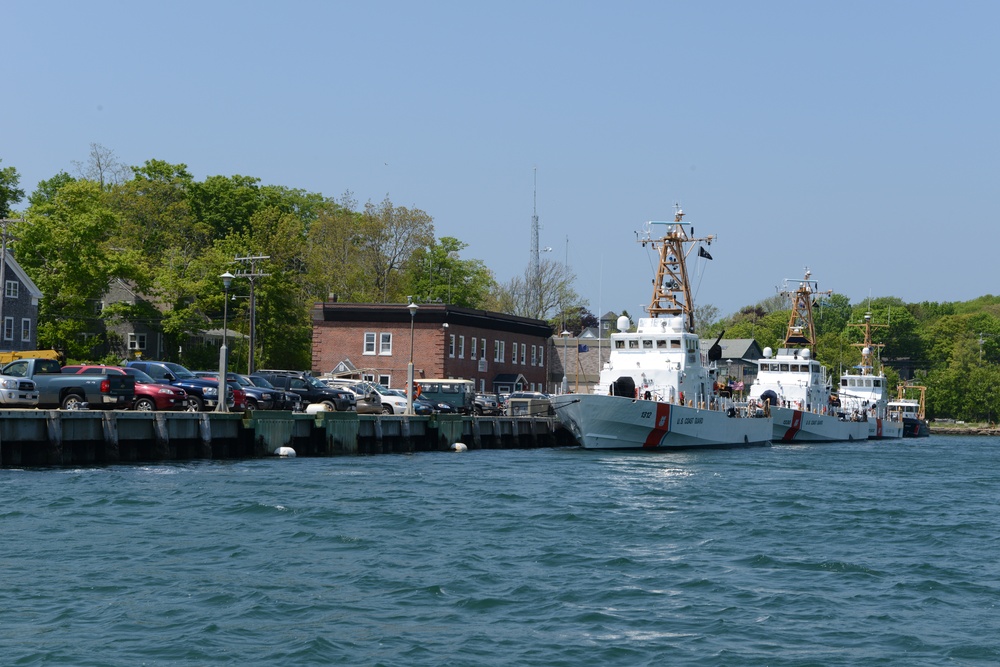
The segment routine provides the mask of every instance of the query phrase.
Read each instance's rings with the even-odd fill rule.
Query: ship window
[[[664,339],[657,339],[656,344],[657,349],[665,349],[667,345],[667,341]]]
[[[671,339],[670,344],[671,348],[674,349],[680,349],[680,340],[678,339]]]
[[[780,370],[785,372],[789,371],[789,364],[785,363],[781,363],[783,364],[780,364]]]
[[[642,345],[643,349],[652,349],[653,347],[653,341],[649,339],[643,339],[642,341]]]
[[[842,378],[841,382],[841,386],[848,386],[848,382],[847,378]]]
[[[627,342],[629,342],[629,349],[638,349],[638,340],[634,339],[631,339]]]
[[[873,382],[873,386],[876,387],[881,387],[881,380],[879,379],[874,379]]]
[[[620,340],[615,340],[615,345],[616,349],[624,349],[624,341]]]
[[[870,379],[865,379],[864,382],[864,386],[866,387],[870,387],[872,386],[871,381]]]

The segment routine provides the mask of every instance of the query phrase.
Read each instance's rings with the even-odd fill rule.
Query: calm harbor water
[[[6,665],[893,665],[1000,665],[1000,515],[998,508],[1000,439],[936,436],[927,439],[878,443],[805,445],[676,453],[600,453],[571,449],[99,467],[0,471],[0,664]]]

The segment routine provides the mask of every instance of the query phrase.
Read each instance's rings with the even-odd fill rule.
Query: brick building
[[[443,304],[419,304],[412,324],[414,375],[418,378],[460,378],[474,381],[477,391],[502,393],[520,389],[544,391],[549,360],[546,348],[553,329],[544,321]],[[329,373],[337,369],[356,369],[361,376],[393,388],[404,388],[410,355],[411,317],[406,304],[355,304],[326,302],[315,305],[312,312],[313,328],[313,372],[317,374]]]

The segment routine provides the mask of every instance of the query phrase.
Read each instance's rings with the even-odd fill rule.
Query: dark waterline
[[[860,665],[990,665],[1000,663],[1000,592],[997,439],[933,436],[929,439],[665,453],[601,453],[575,449],[482,451],[464,453],[0,471],[0,574],[0,663],[14,665]]]

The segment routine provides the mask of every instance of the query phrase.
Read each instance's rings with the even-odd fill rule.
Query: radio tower
[[[531,285],[529,292],[532,298],[531,303],[540,310],[541,306],[541,293],[540,278],[539,255],[539,224],[536,205],[537,203],[537,166],[533,170],[533,211],[531,227],[530,264],[529,270]],[[536,317],[541,315],[537,313]]]

